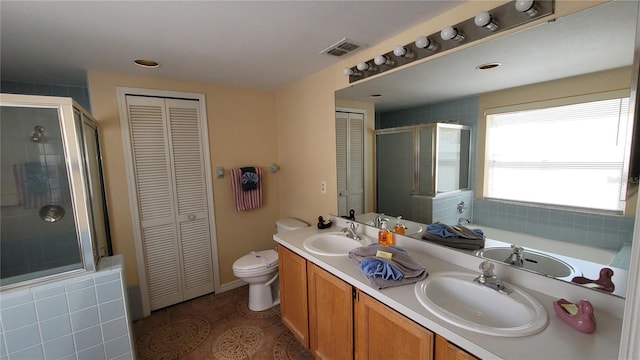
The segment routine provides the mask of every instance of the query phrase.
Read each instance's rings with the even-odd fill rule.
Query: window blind
[[[628,118],[629,97],[572,104],[491,114],[487,116],[486,193],[488,198],[613,211],[623,211],[626,192],[627,166],[625,158],[628,153],[631,122]]]

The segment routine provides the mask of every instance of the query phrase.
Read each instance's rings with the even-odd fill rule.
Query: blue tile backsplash
[[[5,80],[0,81],[0,91],[3,93],[47,96],[70,97],[91,114],[91,108],[88,90],[88,86],[78,86],[54,84],[48,84],[28,82],[24,82]]]
[[[634,223],[634,217],[598,214],[580,213],[569,211],[506,203],[491,200],[475,199],[473,206],[473,222],[479,224],[504,230],[533,235],[546,238],[596,247],[613,250],[618,250],[632,242]]]

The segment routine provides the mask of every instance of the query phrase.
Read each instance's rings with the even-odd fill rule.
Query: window
[[[487,116],[486,170],[485,175],[486,197],[495,199],[622,212],[626,193],[627,163],[626,159],[630,145],[631,122],[628,118],[629,97],[577,103],[569,105],[547,107],[543,104],[537,104],[539,108],[496,113]]]

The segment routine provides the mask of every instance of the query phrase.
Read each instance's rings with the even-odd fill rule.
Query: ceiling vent
[[[323,50],[320,54],[325,54],[338,57],[349,54],[356,51],[362,47],[365,47],[366,45],[352,40],[347,38],[343,38],[343,39],[336,43]]]

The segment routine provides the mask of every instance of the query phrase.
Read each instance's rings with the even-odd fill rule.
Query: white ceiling
[[[264,89],[274,89],[338,62],[339,58],[318,54],[324,49],[345,37],[367,44],[372,45],[456,6],[463,1],[165,1],[15,1],[1,0],[0,5],[0,69],[3,80],[9,80],[76,85],[85,85],[86,70],[97,70]],[[137,58],[151,59],[160,62],[160,68],[153,70],[139,68],[131,62]]]

